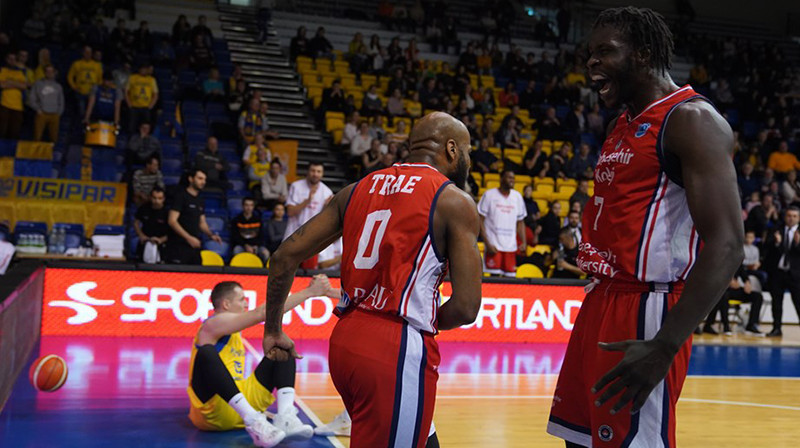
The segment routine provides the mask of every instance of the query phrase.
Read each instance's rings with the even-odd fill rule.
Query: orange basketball
[[[50,353],[35,360],[32,365],[29,372],[29,378],[31,383],[37,390],[47,392],[53,392],[61,388],[67,379],[68,371],[66,363],[61,357]]]

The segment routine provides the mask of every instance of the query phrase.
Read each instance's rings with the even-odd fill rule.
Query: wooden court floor
[[[708,376],[689,376],[677,409],[677,438],[679,447],[800,447],[800,378]],[[557,378],[556,374],[448,374],[441,374],[438,387],[436,411],[434,420],[442,447],[520,447],[564,447],[563,442],[545,433],[552,394]],[[300,373],[297,380],[297,388],[305,402],[322,421],[329,421],[344,409],[327,373]],[[742,336],[724,337],[702,336],[697,344],[744,344],[751,338],[756,344],[796,346],[800,329],[790,329],[790,337],[780,341]],[[339,438],[344,446],[349,446],[348,438]]]

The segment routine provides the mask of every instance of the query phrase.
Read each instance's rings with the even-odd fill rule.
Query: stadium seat
[[[209,216],[205,218],[209,228],[212,232],[219,233],[225,231],[226,223],[224,219],[216,216]]]
[[[22,234],[38,234],[46,236],[47,232],[47,223],[39,221],[17,221],[14,230],[15,238]]]
[[[235,267],[261,268],[265,267],[264,266],[259,257],[251,253],[244,252],[236,255],[231,259],[230,266]]]
[[[68,249],[81,247],[85,235],[83,224],[73,223],[67,223],[57,222],[53,225],[54,229],[59,229],[63,228],[65,233],[65,247]]]
[[[517,278],[544,278],[543,273],[539,267],[535,265],[526,263],[527,264],[523,264],[517,268],[516,275]]]
[[[242,199],[239,197],[232,197],[227,199],[227,207],[229,216],[234,217],[242,212]]]
[[[96,225],[93,234],[96,235],[125,235],[124,226],[118,225]]]
[[[211,250],[201,250],[202,266],[224,266],[225,264],[223,258],[217,253]]]

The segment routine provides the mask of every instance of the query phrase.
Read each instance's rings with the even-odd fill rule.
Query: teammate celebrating
[[[281,319],[285,300],[298,264],[343,236],[343,249],[341,273],[342,296],[336,311],[340,316],[330,340],[329,360],[332,379],[352,419],[351,448],[388,446],[397,447],[425,447],[431,426],[438,375],[439,354],[434,335],[437,331],[455,328],[473,322],[480,307],[481,259],[476,245],[480,222],[473,199],[457,187],[465,184],[469,168],[469,132],[463,124],[448,114],[435,112],[418,121],[409,136],[410,154],[406,163],[375,172],[340,191],[322,211],[285,241],[273,256],[268,286],[267,317],[263,344],[265,353],[277,359],[287,356],[297,356],[293,342],[281,330]],[[439,285],[450,268],[453,293],[450,300],[440,306]]]
[[[258,365],[253,375],[245,378],[243,373],[245,353],[240,331],[264,321],[265,304],[247,312],[247,302],[240,283],[227,281],[216,284],[211,293],[211,299],[215,312],[200,328],[194,340],[189,371],[190,384],[187,390],[191,403],[189,416],[194,425],[201,430],[222,431],[245,427],[258,447],[273,447],[285,439],[309,439],[313,434],[313,429],[298,419],[294,405],[295,359],[279,362],[264,357]],[[291,296],[286,305],[286,312],[311,297],[325,295],[331,285],[323,275],[314,278],[307,288]],[[277,399],[278,412],[270,425],[263,412]],[[277,388],[276,397],[270,392]]]
[[[595,173],[613,172],[613,176],[596,177],[594,195],[585,208],[578,266],[595,277],[575,323],[552,404],[548,432],[566,440],[568,447],[675,446],[675,408],[687,371],[692,331],[716,304],[743,258],[743,229],[734,167],[732,161],[733,137],[730,127],[708,100],[695,93],[690,86],[678,87],[668,74],[673,46],[672,37],[662,17],[650,10],[630,7],[605,10],[596,19],[589,42],[588,73],[608,107],[627,106],[627,110],[611,123]]]

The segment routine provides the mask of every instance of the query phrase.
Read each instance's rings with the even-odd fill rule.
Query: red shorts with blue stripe
[[[570,442],[587,447],[619,448],[644,446],[675,447],[675,407],[686,377],[691,349],[691,339],[680,349],[665,379],[655,387],[640,412],[630,415],[630,403],[614,416],[610,411],[622,394],[617,395],[598,408],[593,404],[605,389],[593,394],[590,388],[622,359],[624,353],[601,351],[597,342],[614,342],[634,339],[643,340],[652,339],[660,328],[669,310],[678,301],[683,284],[655,284],[602,281],[587,295],[574,325],[554,395],[547,432]]]
[[[341,316],[332,333],[330,340],[329,361],[332,380],[343,400],[352,420],[350,448],[396,447],[401,448],[425,448],[432,423],[440,358],[438,346],[432,334],[419,331],[398,316],[355,309]]]

